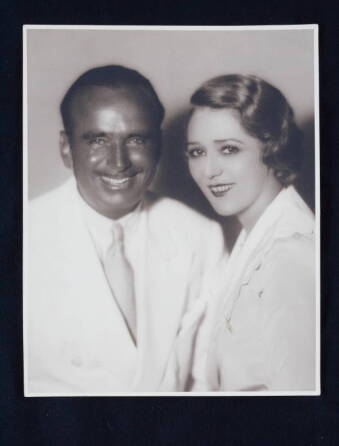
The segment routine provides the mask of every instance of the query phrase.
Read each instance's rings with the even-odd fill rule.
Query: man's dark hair
[[[154,115],[158,121],[160,127],[165,113],[164,108],[157,95],[150,81],[137,71],[118,65],[109,65],[91,69],[82,74],[70,87],[67,91],[60,105],[60,110],[65,130],[67,134],[71,134],[72,125],[71,112],[71,104],[76,94],[82,89],[87,87],[102,86],[114,89],[123,88],[133,88],[142,91],[149,100],[149,106],[153,108]]]
[[[295,122],[293,111],[283,94],[272,85],[256,76],[247,76],[235,74],[216,77],[204,83],[191,97],[191,105],[196,106],[201,106],[219,109],[226,108],[235,110],[239,112],[242,125],[250,134],[264,143],[263,162],[273,169],[275,175],[279,182],[285,186],[294,182],[301,167],[302,155],[302,149],[301,145],[302,135]]]

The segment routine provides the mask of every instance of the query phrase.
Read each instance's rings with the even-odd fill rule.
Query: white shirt
[[[78,191],[77,195],[78,203],[87,228],[89,232],[99,258],[102,265],[107,251],[113,240],[112,229],[113,223],[118,223],[123,227],[124,241],[124,251],[127,259],[132,266],[135,265],[138,246],[138,230],[140,223],[140,215],[142,208],[142,202],[139,203],[133,211],[119,219],[111,219],[97,212],[85,202]]]
[[[223,292],[218,304],[214,309],[209,309],[209,318],[211,326],[208,351],[205,365],[207,385],[210,390],[238,391],[245,390],[315,390],[315,298],[314,218],[311,212],[292,186],[282,190],[264,212],[250,233],[241,232],[231,255],[223,277]]]

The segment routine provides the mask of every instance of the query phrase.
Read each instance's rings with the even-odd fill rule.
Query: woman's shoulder
[[[282,286],[288,285],[289,286],[312,274],[314,277],[315,261],[315,253],[314,238],[313,234],[304,234],[296,231],[287,235],[276,234],[267,236],[266,240],[261,244],[257,248],[252,254],[245,271],[243,282],[252,282],[263,288],[269,287],[273,285]]]
[[[275,258],[280,258],[297,259],[306,255],[314,255],[314,234],[312,233],[307,234],[298,232],[297,231],[287,236],[278,237],[273,240],[267,256],[269,260],[273,260]]]
[[[281,193],[280,206],[276,217],[275,218],[275,226],[273,235],[273,239],[280,240],[284,240],[287,246],[292,245],[292,247],[298,245],[298,238],[301,240],[304,236],[313,238],[315,225],[314,214],[293,186],[290,186]]]
[[[283,287],[287,286],[291,286],[299,284],[304,280],[309,281],[314,274],[315,266],[315,254],[314,239],[312,235],[301,234],[297,232],[287,237],[275,238],[258,263],[257,269],[264,278],[264,283],[269,285],[274,284],[278,284]]]
[[[314,260],[314,237],[315,233],[314,216],[312,212],[294,188],[291,187],[286,190],[284,200],[282,204],[282,211],[272,228],[272,232],[268,235],[262,248],[265,261],[271,268],[275,267],[280,268],[287,263],[288,265],[308,262]]]
[[[311,297],[315,294],[315,256],[314,241],[313,236],[296,233],[288,237],[275,239],[262,261],[260,272],[260,282],[265,293],[269,297],[270,305],[276,306],[282,304],[285,306],[290,304],[294,305],[312,301]]]
[[[281,267],[286,264],[291,265],[302,264],[306,264],[310,262],[314,262],[315,252],[314,233],[306,234],[295,232],[294,233],[284,237],[278,237],[273,240],[270,248],[267,253],[265,262],[274,266]]]

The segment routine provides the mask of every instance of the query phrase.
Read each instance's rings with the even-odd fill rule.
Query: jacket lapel
[[[64,280],[62,297],[64,307],[68,309],[70,317],[70,327],[72,323],[79,328],[79,338],[82,331],[85,338],[81,343],[87,343],[89,349],[102,351],[101,357],[106,357],[109,362],[119,357],[116,367],[120,367],[122,371],[131,369],[130,364],[136,362],[136,350],[120,311],[111,292],[101,264],[81,214],[77,201],[68,197],[63,213],[60,217],[60,228],[58,232],[61,234],[60,247],[65,256],[64,264],[67,271],[64,275]],[[102,339],[103,333],[107,333],[104,343]],[[71,330],[76,333],[75,329]]]

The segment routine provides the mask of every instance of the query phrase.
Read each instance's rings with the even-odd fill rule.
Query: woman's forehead
[[[244,136],[248,134],[241,123],[240,115],[236,110],[225,108],[219,109],[207,107],[195,107],[191,115],[188,125],[188,138],[209,139],[221,139],[229,138],[232,136],[238,135]]]

